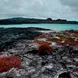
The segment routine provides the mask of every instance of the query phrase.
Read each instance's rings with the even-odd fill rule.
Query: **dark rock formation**
[[[15,41],[17,40],[17,41],[21,39],[22,41],[22,39],[26,39],[30,40],[34,39],[34,37],[38,36],[42,33],[36,31],[41,30],[48,30],[46,29],[36,28],[32,28],[28,27],[30,28],[6,28],[8,29],[4,28],[0,29],[0,51],[4,49],[3,48],[11,44]]]

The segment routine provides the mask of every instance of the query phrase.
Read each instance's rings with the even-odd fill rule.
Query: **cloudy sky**
[[[78,20],[78,0],[0,0],[0,19],[5,18],[16,17],[20,17],[35,18],[46,18],[50,17],[54,19],[58,19],[58,18],[70,20]]]

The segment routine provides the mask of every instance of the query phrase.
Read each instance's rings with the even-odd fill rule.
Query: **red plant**
[[[66,41],[65,43],[72,46],[76,46],[77,44],[77,42],[75,41]]]
[[[52,52],[52,47],[47,44],[43,43],[45,44],[41,44],[39,48],[39,54],[43,55],[47,54],[51,54]]]
[[[74,46],[78,45],[78,43],[75,41],[66,41],[62,42],[58,42],[57,45],[65,45],[63,46],[67,45]]]
[[[20,66],[21,62],[21,59],[19,57],[15,56],[10,56],[8,57],[0,58],[0,72],[8,71],[9,70],[14,67],[16,68],[16,67]]]

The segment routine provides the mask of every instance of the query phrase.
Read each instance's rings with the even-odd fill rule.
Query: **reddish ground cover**
[[[63,46],[67,45],[74,46],[78,45],[78,43],[75,41],[68,40],[68,41],[61,42],[57,42],[57,45],[63,45]]]
[[[45,44],[41,44],[39,48],[39,54],[45,55],[46,54],[51,54],[52,52],[52,47],[47,44],[43,43]]]
[[[8,57],[0,58],[0,72],[8,71],[9,70],[14,67],[14,68],[19,67],[21,63],[21,59],[19,57],[15,56],[10,56]]]

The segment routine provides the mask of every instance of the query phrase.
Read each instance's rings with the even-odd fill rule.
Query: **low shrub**
[[[0,58],[0,72],[8,71],[9,70],[14,67],[15,68],[19,66],[20,66],[21,62],[21,59],[19,57],[15,56],[10,56],[8,57]]]
[[[41,44],[39,48],[39,50],[38,50],[40,55],[51,54],[52,52],[52,47],[47,44],[43,43],[45,44]]]

